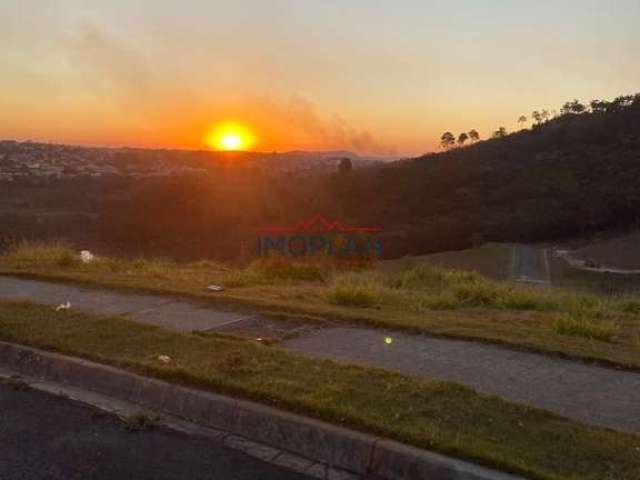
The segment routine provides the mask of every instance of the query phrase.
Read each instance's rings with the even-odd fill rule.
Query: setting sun
[[[206,142],[212,149],[228,151],[249,150],[255,142],[255,138],[251,131],[244,125],[234,122],[229,122],[212,127],[209,131],[206,137]]]

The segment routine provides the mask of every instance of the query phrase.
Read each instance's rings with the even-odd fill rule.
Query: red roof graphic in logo
[[[268,226],[259,228],[258,231],[262,233],[287,233],[289,234],[302,232],[309,233],[329,232],[342,233],[374,233],[384,231],[379,227],[358,227],[346,226],[336,220],[331,222],[326,219],[320,214],[317,214],[307,221],[302,221],[290,226]]]

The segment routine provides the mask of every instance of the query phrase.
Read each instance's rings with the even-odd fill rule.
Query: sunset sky
[[[437,149],[439,135],[446,130],[458,132],[476,128],[485,137],[499,125],[514,129],[518,116],[536,109],[555,109],[568,99],[607,98],[640,91],[640,0],[448,0],[265,0],[243,1],[103,0],[1,0],[0,5],[0,137],[85,144],[193,148],[207,148],[207,131],[222,122],[238,122],[253,131],[256,150],[347,149],[375,155],[410,155]]]

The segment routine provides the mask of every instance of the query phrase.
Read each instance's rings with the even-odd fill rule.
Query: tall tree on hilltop
[[[457,141],[460,146],[463,146],[468,139],[469,139],[469,135],[467,133],[463,132],[459,134]]]
[[[518,119],[518,123],[522,128],[522,125],[526,123],[527,121],[527,117],[525,115],[521,115]]]
[[[480,138],[480,136],[477,130],[473,129],[468,132],[468,135],[472,142],[477,142]]]
[[[610,108],[614,111],[619,111],[631,106],[634,102],[634,95],[623,95],[614,99],[610,104]]]
[[[574,101],[570,102],[566,102],[561,109],[561,113],[564,115],[571,114],[581,114],[586,111],[586,107],[579,100],[575,99]]]
[[[541,117],[543,122],[547,122],[549,120],[550,116],[550,114],[548,110],[544,109],[540,112]]]
[[[591,111],[594,113],[604,113],[608,111],[610,107],[610,103],[606,101],[603,101],[595,99],[590,102]]]
[[[506,136],[507,136],[507,131],[505,127],[499,127],[493,134],[493,138],[502,138]]]
[[[447,149],[451,148],[455,143],[456,140],[454,135],[450,132],[446,131],[448,132],[443,133],[440,140],[441,142],[440,144],[442,148]]]
[[[533,111],[531,115],[537,125],[541,124],[543,118],[541,112],[537,111]]]

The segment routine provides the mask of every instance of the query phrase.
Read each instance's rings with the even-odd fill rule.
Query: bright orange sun
[[[206,136],[206,142],[212,149],[228,151],[234,151],[249,150],[253,145],[255,141],[255,137],[249,128],[237,122],[226,122],[215,126],[210,129]]]

